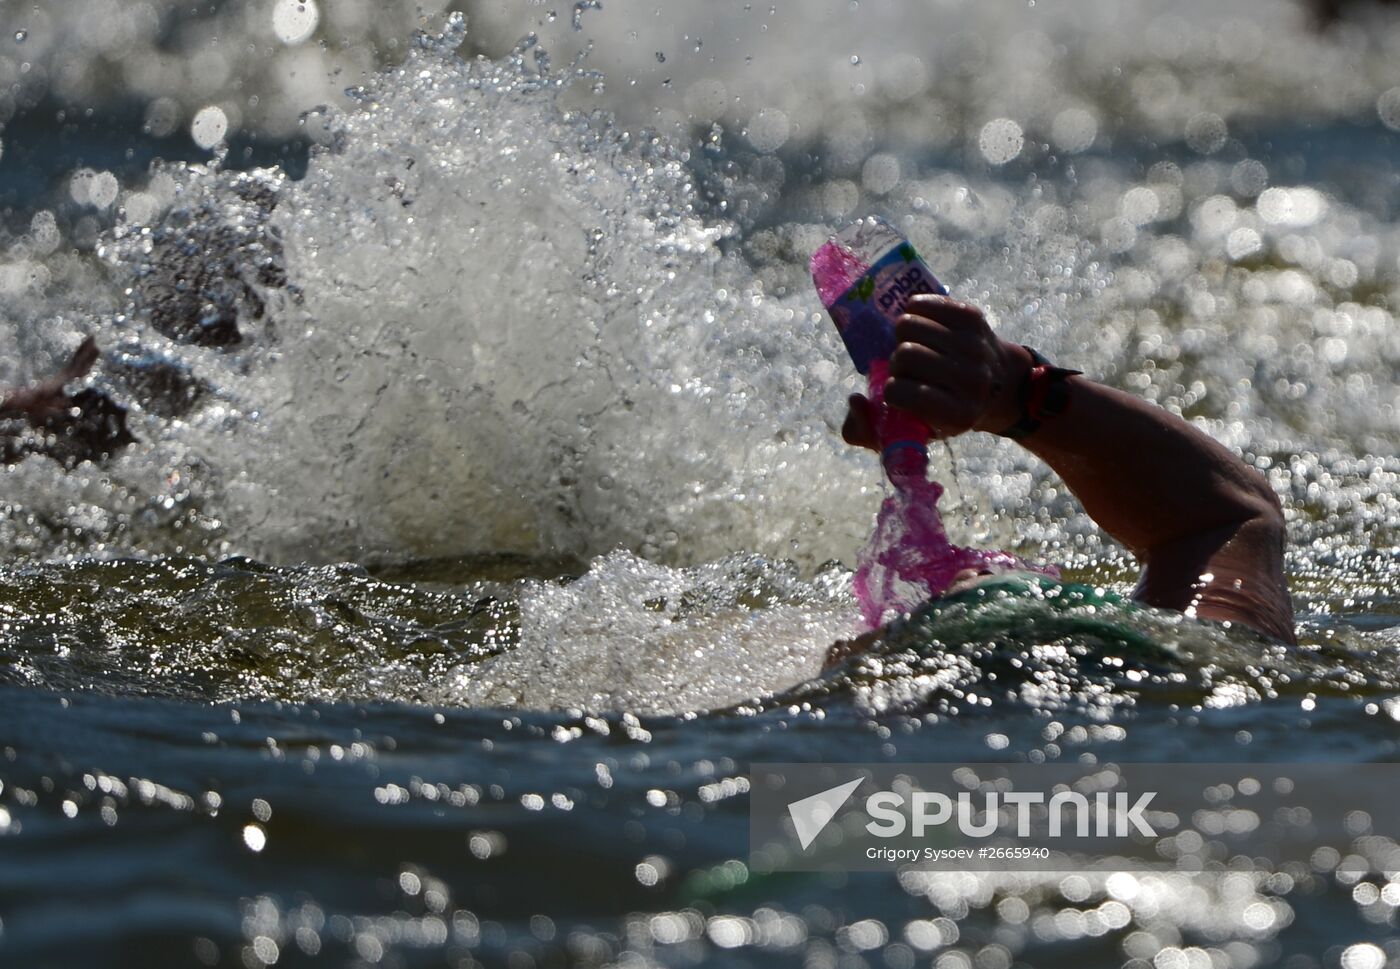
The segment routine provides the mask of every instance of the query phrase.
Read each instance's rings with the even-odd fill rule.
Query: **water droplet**
[[[660,51],[656,51],[655,56],[658,63],[665,63],[666,59],[664,52]]]
[[[1389,89],[1380,95],[1377,101],[1377,112],[1380,119],[1385,126],[1393,130],[1400,130],[1400,85]]]
[[[228,129],[227,117],[224,111],[216,106],[206,106],[196,113],[190,125],[191,138],[203,149],[211,149],[223,141]]]
[[[572,28],[576,31],[582,30],[582,19],[584,11],[589,10],[602,10],[602,0],[579,0],[574,4],[572,19]]]
[[[978,142],[979,147],[986,160],[994,165],[1002,165],[1019,156],[1024,146],[1024,133],[1020,125],[1010,118],[999,118],[985,124],[979,135]]]
[[[302,43],[312,35],[319,23],[320,16],[318,8],[314,0],[280,0],[273,9],[271,18],[273,30],[280,41],[289,46],[294,46]]]
[[[15,32],[14,39],[16,43],[23,43],[27,38],[29,32],[25,29],[20,29]]]
[[[859,66],[861,62],[860,56],[856,54],[852,54],[850,58],[850,63],[854,66]]]

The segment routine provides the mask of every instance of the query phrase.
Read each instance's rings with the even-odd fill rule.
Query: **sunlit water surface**
[[[989,4],[740,4],[629,17],[614,4],[489,6],[413,42],[414,13],[395,4],[221,6],[181,27],[172,4],[64,5],[0,13],[0,73],[10,83],[0,160],[23,179],[73,145],[42,142],[28,107],[92,103],[114,118],[143,102],[134,158],[213,147],[220,160],[133,170],[96,134],[73,169],[12,199],[0,257],[0,317],[12,383],[48,370],[89,331],[108,351],[92,382],[127,406],[140,443],[102,468],[31,459],[4,470],[0,669],[0,957],[8,964],[361,964],[965,966],[1382,966],[1400,899],[1382,851],[1365,878],[1314,868],[1108,877],[1050,874],[781,877],[748,870],[746,769],[755,760],[1390,760],[1396,755],[1397,479],[1399,23],[1371,13],[1318,36],[1295,6],[1253,0],[1192,9],[1084,3],[1065,13]],[[858,628],[848,569],[880,498],[874,459],[844,449],[834,431],[854,378],[805,278],[805,258],[840,220],[871,210],[893,216],[955,293],[984,304],[1001,332],[1194,418],[1264,471],[1286,505],[1300,650],[1167,615],[1010,602],[936,610],[867,657],[822,673],[827,647]],[[1125,591],[1133,570],[1040,466],[1001,442],[967,440],[938,455],[953,539],[997,544],[1064,567],[1068,578]],[[304,178],[247,166],[256,146],[313,144]],[[114,64],[130,98],[108,98]]]

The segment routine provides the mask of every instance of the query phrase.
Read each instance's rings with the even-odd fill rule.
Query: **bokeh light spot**
[[[312,35],[319,22],[319,11],[315,0],[278,0],[272,14],[272,24],[274,32],[282,43],[290,46],[302,43]]]
[[[201,148],[211,149],[222,142],[227,132],[228,125],[227,118],[223,110],[216,106],[207,106],[198,111],[191,122],[190,132],[193,139]]]
[[[1058,113],[1051,124],[1051,140],[1055,147],[1066,153],[1075,154],[1086,150],[1092,146],[1097,137],[1098,129],[1098,121],[1090,111],[1080,108],[1069,108]]]
[[[1019,156],[1024,146],[1024,135],[1021,126],[1014,120],[1007,118],[998,118],[984,125],[979,135],[978,146],[985,159],[992,165],[1004,165]]]
[[[1400,131],[1400,85],[1389,89],[1380,95],[1377,101],[1377,112],[1380,119],[1388,128]]]

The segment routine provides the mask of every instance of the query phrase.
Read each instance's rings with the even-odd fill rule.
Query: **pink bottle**
[[[811,270],[820,296],[836,326],[858,371],[869,378],[869,398],[873,402],[884,465],[893,482],[914,474],[922,479],[927,465],[928,429],[912,416],[883,407],[883,388],[888,375],[889,359],[895,347],[895,322],[904,309],[910,296],[921,293],[947,294],[947,290],[924,264],[908,240],[889,223],[876,217],[869,217],[853,223],[820,248],[811,258]]]

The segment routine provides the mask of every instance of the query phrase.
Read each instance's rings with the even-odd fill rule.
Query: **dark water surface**
[[[947,949],[972,954],[996,944],[1040,966],[1117,959],[1122,936],[1046,938],[1031,925],[997,926],[999,901],[1018,896],[1038,915],[1089,910],[1108,899],[1101,883],[1073,903],[1060,892],[1061,875],[980,876],[998,887],[961,884],[934,900],[891,876],[761,876],[746,871],[747,808],[744,796],[716,797],[710,792],[755,760],[987,760],[987,733],[1006,733],[1015,752],[1043,749],[1048,725],[1075,730],[1076,717],[976,716],[929,726],[914,717],[871,719],[839,709],[821,720],[772,712],[757,717],[596,721],[381,705],[260,703],[198,706],[155,699],[107,698],[5,688],[6,847],[0,865],[9,964],[240,963],[246,947],[294,965],[310,957],[408,965],[454,964],[467,956],[504,965],[509,952],[527,952],[537,965],[610,963],[626,950],[671,964],[806,964],[814,951],[853,954],[841,927],[876,918],[897,942],[907,924],[944,915],[957,927]],[[1059,741],[1066,755],[1149,761],[1199,758],[1204,751],[1237,759],[1367,761],[1395,756],[1393,720],[1361,714],[1353,700],[1327,698],[1303,715],[1293,700],[1195,714],[1156,708],[1129,719],[1124,739],[1095,739],[1098,723],[1079,724],[1079,741]],[[1351,887],[1317,874],[1279,892],[1261,876],[1245,876],[1249,895],[1281,901],[1286,916],[1276,932],[1242,935],[1263,959],[1389,936],[1353,902]],[[1214,876],[1142,876],[1181,893],[1172,916],[1186,941],[1223,943]],[[743,920],[745,945],[727,949],[726,915]],[[655,885],[639,883],[639,865],[666,872]],[[1161,931],[1160,916],[1141,915],[1140,928]],[[795,925],[772,926],[778,912],[793,913]]]
[[[1375,906],[1358,906],[1356,882],[1385,886],[1381,872],[1361,878],[1295,868],[1288,873],[1135,874],[1131,894],[1102,874],[782,875],[748,870],[747,770],[754,761],[969,762],[1006,759],[1369,763],[1396,757],[1394,649],[1314,635],[1299,651],[1146,610],[1050,606],[1017,597],[970,612],[966,595],[889,640],[877,661],[859,661],[779,696],[723,712],[678,716],[525,712],[355,700],[269,701],[254,697],[397,693],[487,675],[485,663],[519,635],[502,578],[455,586],[463,567],[418,567],[418,583],[376,581],[357,568],[276,570],[245,561],[89,564],[9,574],[7,685],[1,688],[0,897],[7,965],[314,963],[603,965],[643,957],[663,964],[810,965],[813,959],[902,965],[949,955],[1063,966],[1122,959],[1125,946],[1205,947],[1266,963],[1389,937]],[[748,609],[774,606],[744,562]],[[336,636],[318,634],[330,616],[345,626]],[[1096,910],[1120,925],[1094,929]]]

